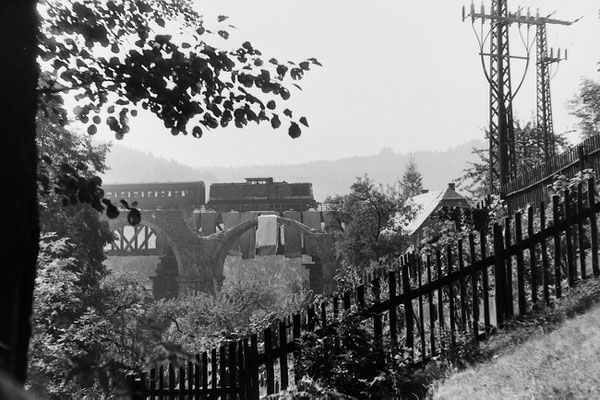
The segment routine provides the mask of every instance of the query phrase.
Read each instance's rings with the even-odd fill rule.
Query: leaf
[[[305,61],[300,63],[299,62],[299,66],[304,70],[308,70],[310,69],[309,66],[309,62]]]
[[[114,219],[118,217],[120,213],[117,207],[111,203],[109,202],[108,206],[107,204],[106,213],[107,217],[111,219]]]
[[[128,213],[127,218],[129,224],[133,226],[138,225],[141,221],[141,214],[139,210],[135,208],[131,208]]]
[[[304,126],[309,127],[306,117],[301,117],[299,120],[299,122],[303,124]]]
[[[122,199],[121,198],[120,202],[124,207],[124,208],[128,209],[130,208],[128,202],[126,200]]]
[[[271,126],[275,129],[279,128],[281,124],[281,121],[280,121],[278,116],[276,115],[274,115],[271,119]]]
[[[224,39],[228,39],[229,37],[229,33],[227,31],[223,30],[219,30],[218,32],[219,36],[220,36]]]
[[[90,125],[87,129],[87,133],[90,135],[94,135],[96,134],[98,130],[96,125]]]
[[[290,70],[290,74],[294,80],[298,80],[302,78],[304,73],[304,71],[300,68],[293,68]]]
[[[292,111],[286,108],[283,112],[283,114],[289,117],[290,118],[292,118]]]
[[[278,65],[276,69],[277,73],[279,74],[281,78],[283,78],[288,69],[288,67],[284,65]]]
[[[301,134],[301,129],[296,122],[292,122],[288,130],[288,133],[290,137],[294,138],[294,139],[299,137]]]
[[[201,128],[199,126],[195,126],[192,131],[192,135],[196,138],[201,138],[203,133]]]
[[[191,45],[190,44],[186,42],[182,42],[181,46],[183,49],[187,49],[191,47]]]
[[[165,23],[164,19],[160,18],[158,18],[155,20],[156,22],[159,26],[164,28],[165,27]]]
[[[266,107],[271,110],[273,110],[276,108],[276,104],[275,101],[271,100],[267,103]]]
[[[222,22],[229,18],[228,16],[220,15],[218,17],[218,22]]]
[[[322,67],[322,65],[319,61],[314,58],[309,58],[308,61],[310,61],[314,64]]]

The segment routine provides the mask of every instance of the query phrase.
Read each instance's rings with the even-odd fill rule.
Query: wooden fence
[[[600,211],[600,202],[596,202],[594,178],[581,185],[573,192],[566,191],[561,198],[554,196],[548,208],[543,202],[536,208],[530,207],[526,215],[517,214],[480,232],[474,232],[464,239],[421,255],[410,253],[395,260],[386,271],[369,276],[367,283],[324,302],[310,306],[303,313],[294,315],[256,335],[201,354],[185,365],[171,365],[154,369],[132,381],[137,389],[137,398],[164,399],[256,399],[292,385],[299,377],[293,369],[302,332],[310,331],[325,332],[323,328],[336,324],[349,313],[362,316],[363,323],[372,327],[375,346],[383,346],[386,354],[401,355],[415,363],[422,363],[443,352],[462,334],[482,338],[513,315],[527,313],[535,306],[543,306],[562,296],[563,291],[592,276],[599,276],[597,215]]]
[[[557,175],[563,175],[571,179],[576,173],[585,169],[593,169],[596,175],[600,170],[600,136],[596,135],[587,139],[578,145],[571,148],[553,158],[549,164],[542,163],[538,166],[534,168],[528,173],[519,175],[516,179],[512,180],[501,188],[501,192],[507,202],[509,211],[512,212],[530,205],[538,205],[541,201],[545,201],[549,199],[548,192],[548,187]]]

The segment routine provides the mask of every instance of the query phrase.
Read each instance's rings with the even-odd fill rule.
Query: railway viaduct
[[[158,298],[175,297],[184,293],[202,291],[209,292],[224,281],[223,266],[229,249],[244,233],[257,228],[258,218],[254,217],[228,229],[221,229],[215,233],[203,236],[199,230],[198,218],[201,205],[178,205],[171,199],[165,202],[169,206],[162,206],[155,200],[152,207],[145,207],[142,201],[139,205],[143,220],[136,226],[129,226],[124,210],[117,219],[106,219],[111,229],[115,234],[115,239],[107,248],[108,256],[158,256],[159,262],[155,276],[152,276],[154,296]],[[313,229],[299,221],[283,217],[280,213],[277,217],[278,224],[284,224],[286,229],[295,229],[304,236],[304,247],[303,252],[312,257],[313,263],[305,266],[310,269],[311,281],[310,288],[317,293],[329,294],[335,290],[334,276],[338,266],[334,252],[334,242],[332,236],[319,229]],[[161,189],[161,184],[154,184],[157,194]],[[127,197],[127,191],[122,193]]]

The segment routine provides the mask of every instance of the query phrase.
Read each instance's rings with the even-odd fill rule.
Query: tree
[[[106,256],[102,247],[113,239],[107,224],[100,219],[100,214],[82,202],[65,208],[61,197],[51,192],[40,194],[39,214],[42,236],[40,253],[38,260],[33,319],[33,331],[30,354],[28,387],[40,394],[50,398],[67,398],[76,385],[73,380],[66,380],[69,371],[90,360],[97,361],[106,349],[89,340],[78,340],[76,334],[83,318],[93,310],[102,310],[113,296],[102,287],[102,281],[109,273],[103,262]],[[51,122],[40,114],[37,121],[37,141],[41,159],[54,155],[54,163],[75,165],[83,177],[91,177],[105,170],[104,160],[108,145],[93,146],[89,137],[79,135]],[[57,173],[52,166],[40,161],[40,176],[53,177]]]
[[[404,173],[400,182],[401,193],[403,198],[406,199],[421,194],[423,189],[421,173],[418,171],[416,162],[411,157],[410,161],[406,164]]]
[[[515,129],[516,175],[529,174],[544,158],[544,141],[542,132],[531,122],[526,122],[524,126],[522,121],[515,120]],[[490,192],[489,150],[485,149],[481,149],[473,148],[471,152],[479,157],[479,161],[475,162],[469,162],[470,166],[464,170],[464,175],[458,178],[457,180],[464,190],[468,192],[473,199],[484,199]],[[566,137],[562,134],[554,134],[556,149],[558,152],[566,148],[567,144]],[[489,132],[485,130],[485,137],[489,141]]]
[[[381,257],[392,255],[401,252],[406,244],[406,238],[402,230],[402,223],[411,218],[414,212],[413,208],[405,201],[393,187],[378,186],[367,176],[358,179],[352,184],[350,195],[328,197],[325,201],[330,207],[334,225],[332,229],[336,237],[336,250],[344,263],[361,268],[369,267],[371,261],[376,261]]]
[[[274,59],[264,62],[259,51],[246,41],[239,49],[224,51],[210,45],[205,41],[229,35],[224,28],[212,35],[200,24],[190,30],[197,18],[186,1],[126,1],[54,3],[41,3],[39,9],[44,15],[40,22],[36,0],[11,0],[0,5],[0,51],[4,58],[0,68],[0,117],[3,122],[4,141],[0,155],[4,186],[1,206],[11,233],[4,245],[10,250],[9,261],[0,270],[0,367],[19,382],[25,382],[36,264],[39,247],[39,226],[37,210],[37,161],[35,137],[35,122],[38,100],[44,116],[60,124],[67,123],[67,115],[62,106],[62,95],[70,91],[81,104],[73,112],[82,123],[89,123],[88,132],[95,133],[95,125],[103,121],[120,137],[128,132],[128,118],[137,114],[135,106],[146,108],[162,120],[173,133],[191,133],[199,138],[203,129],[212,129],[232,123],[242,128],[250,121],[268,123],[274,128],[281,126],[281,118],[289,118],[288,135],[296,138],[301,132],[298,123],[308,125],[306,118],[292,119],[292,111],[286,108],[280,113],[274,98],[289,99],[290,91],[282,84],[287,73],[295,80],[300,79],[316,60],[310,59],[297,64],[281,64]],[[42,177],[42,185],[65,197],[68,201],[90,203],[95,209],[115,215],[116,206],[101,202],[103,193],[98,180],[83,178],[73,165],[59,168],[58,180],[52,182]],[[171,36],[155,32],[161,27],[179,22],[189,33],[189,41],[175,42]],[[99,47],[111,50],[115,55],[107,59],[96,54]],[[38,65],[37,56],[43,61]]]
[[[579,125],[582,137],[586,138],[600,133],[600,83],[588,78],[583,78],[580,84],[579,91],[573,99],[569,102],[568,107],[571,114],[579,118]]]

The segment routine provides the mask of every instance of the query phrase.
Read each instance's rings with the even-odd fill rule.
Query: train
[[[144,209],[165,209],[186,206],[202,207],[207,210],[222,211],[285,211],[289,210],[302,211],[317,208],[319,204],[314,198],[311,183],[288,183],[284,181],[278,182],[274,181],[272,177],[261,178],[245,178],[245,182],[223,183],[214,183],[210,185],[208,201],[206,201],[204,182],[200,181],[195,182],[119,184],[109,184],[101,186],[105,192],[105,198],[118,202],[122,199],[127,201],[131,205]]]
[[[311,183],[299,183],[275,182],[272,177],[265,178],[246,178],[244,183],[215,183],[210,185],[210,195],[206,207],[218,211],[259,211],[263,210],[282,211],[288,210],[305,211],[312,208],[316,208],[318,204],[314,199]]]

